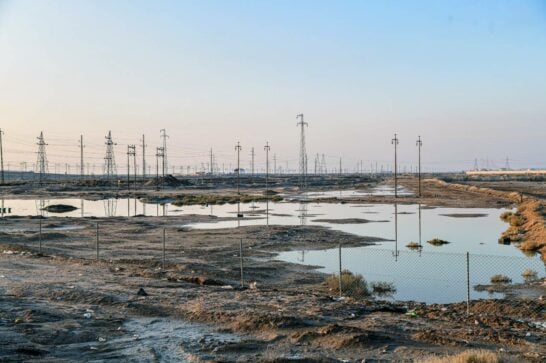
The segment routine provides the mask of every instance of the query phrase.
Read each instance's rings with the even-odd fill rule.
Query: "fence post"
[[[99,258],[99,224],[97,221],[96,228],[96,259],[98,262]]]
[[[165,262],[166,258],[165,247],[166,240],[165,235],[165,228],[163,228],[163,267],[161,268],[165,269]]]
[[[42,252],[42,215],[40,215],[39,220],[39,253],[41,256]]]
[[[469,252],[467,252],[466,255],[466,271],[467,299],[467,315],[471,314],[470,313],[470,278],[469,259]]]
[[[342,297],[342,266],[341,247],[341,241],[338,246],[339,251],[338,255],[339,257],[339,296]]]
[[[241,287],[244,287],[244,275],[243,256],[243,241],[244,240],[240,239],[240,273],[241,283]]]

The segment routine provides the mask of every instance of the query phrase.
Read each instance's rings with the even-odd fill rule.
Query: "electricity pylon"
[[[39,175],[40,186],[45,178],[45,177],[48,172],[48,165],[45,146],[47,145],[44,140],[43,132],[41,132],[37,143],[38,147],[37,158],[37,164],[36,162],[37,171]]]
[[[113,148],[116,144],[112,141],[111,132],[110,130],[105,138],[106,139],[105,146],[106,144],[105,166],[105,172],[107,181],[110,182],[113,177],[117,174],[115,161],[114,150]]]
[[[418,197],[421,197],[422,192],[421,179],[421,151],[422,143],[421,136],[418,136],[418,140],[417,140],[416,144],[418,148]]]

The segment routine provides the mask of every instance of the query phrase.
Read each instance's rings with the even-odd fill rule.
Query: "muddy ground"
[[[87,218],[80,219],[52,218],[43,219],[42,254],[40,252],[36,217],[11,217],[0,220],[0,361],[85,361],[100,360],[123,361],[320,361],[417,361],[432,354],[447,355],[471,348],[498,350],[523,361],[542,361],[546,360],[544,302],[539,297],[546,294],[544,281],[508,289],[508,299],[472,301],[468,316],[466,304],[427,305],[415,302],[395,303],[373,299],[355,300],[348,298],[340,299],[336,291],[329,291],[323,283],[325,276],[312,267],[276,261],[272,258],[280,251],[331,248],[342,242],[346,247],[374,243],[375,239],[355,236],[319,227],[254,226],[231,229],[195,230],[185,227],[189,223],[211,221],[209,216],[177,217]],[[472,206],[476,207],[510,205],[513,201],[493,196],[449,190],[433,183],[425,189],[422,200],[429,205]],[[357,197],[354,202],[389,202],[393,197]],[[241,288],[239,251],[241,238],[243,242],[244,282]],[[99,261],[96,260],[96,223],[100,226]],[[401,183],[415,191],[415,179],[404,179]],[[162,234],[165,227],[166,235],[164,267]],[[414,202],[417,197],[400,197],[401,202]],[[58,228],[69,224],[71,229]]]

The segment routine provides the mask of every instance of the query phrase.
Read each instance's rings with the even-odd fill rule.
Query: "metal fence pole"
[[[339,296],[342,297],[342,265],[341,248],[341,244],[340,242],[338,246],[339,251],[338,255],[339,257]]]
[[[241,283],[241,287],[244,287],[244,275],[243,256],[243,241],[244,240],[240,239],[240,273]]]
[[[98,262],[99,258],[99,224],[97,221],[96,228],[96,259]]]
[[[466,274],[467,280],[466,278],[467,292],[467,315],[471,314],[470,313],[470,278],[469,259],[469,252],[467,252],[466,255]]]
[[[42,254],[42,217],[40,214],[39,221],[39,254]]]
[[[165,233],[165,228],[163,228],[163,267],[161,268],[165,269],[165,262],[166,258],[165,247],[166,240],[165,235],[166,231]]]

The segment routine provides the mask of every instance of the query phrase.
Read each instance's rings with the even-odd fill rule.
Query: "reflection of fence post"
[[[240,239],[240,273],[241,283],[241,287],[244,287],[244,276],[243,257],[243,241],[244,240]]]
[[[467,252],[466,255],[466,269],[467,295],[467,315],[471,314],[470,313],[470,278],[469,259],[469,252]]]
[[[165,240],[166,242],[165,233],[165,228],[163,228],[163,263],[162,268],[165,269],[165,262],[166,258],[165,247]]]
[[[99,224],[97,221],[96,228],[96,259],[98,262],[99,258]]]
[[[39,219],[39,254],[42,254],[42,217],[40,214]]]
[[[341,298],[342,296],[342,267],[341,248],[341,241],[338,246],[339,250],[339,254],[338,252],[339,258],[339,294]]]

